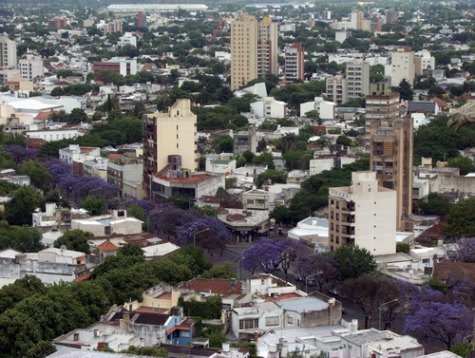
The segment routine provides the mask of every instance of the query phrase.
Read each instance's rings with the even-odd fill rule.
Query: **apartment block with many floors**
[[[395,237],[396,231],[396,191],[378,185],[376,173],[371,171],[352,172],[352,185],[347,187],[329,188],[329,250],[333,251],[344,245],[356,245],[367,250],[373,255],[382,255],[395,253],[396,247]]]
[[[354,60],[346,63],[346,68],[347,100],[356,99],[362,98],[369,93],[370,71],[370,67],[368,63],[364,62],[364,60]]]
[[[236,90],[243,86],[252,80],[267,73],[278,74],[278,68],[277,59],[278,53],[278,41],[277,23],[273,23],[270,18],[265,17],[260,24],[255,17],[243,12],[238,19],[232,21],[231,26],[231,89]]]
[[[293,44],[285,48],[285,78],[287,81],[304,80],[304,47],[300,44]]]
[[[399,48],[394,52],[392,52],[391,57],[391,85],[397,87],[404,78],[412,87],[414,80],[415,76],[414,55],[414,51],[407,48]]]

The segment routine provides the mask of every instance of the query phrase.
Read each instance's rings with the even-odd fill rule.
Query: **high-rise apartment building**
[[[293,44],[285,48],[285,78],[287,81],[304,80],[304,47],[300,44]]]
[[[63,28],[67,27],[68,23],[68,21],[66,18],[54,17],[55,18],[48,19],[47,25],[48,23],[48,28],[57,29]]]
[[[357,30],[362,30],[363,28],[364,12],[360,11],[354,9],[351,14],[350,16],[351,28]]]
[[[142,11],[139,11],[138,14],[138,26],[144,27],[147,26],[146,15],[146,13]]]
[[[326,95],[330,98],[332,102],[339,104],[347,102],[347,95],[346,91],[347,85],[347,80],[341,75],[337,75],[332,78],[328,78],[326,84]]]
[[[364,62],[364,60],[354,60],[346,63],[346,78],[347,88],[346,92],[347,96],[347,100],[362,98],[369,93],[370,67],[368,63]]]
[[[106,35],[117,32],[123,33],[123,22],[125,21],[118,19],[120,20],[114,20],[110,22],[102,27],[103,34]]]
[[[365,150],[369,155],[370,151],[371,141],[370,142],[371,122],[378,120],[387,120],[394,121],[400,118],[399,111],[400,104],[399,100],[400,98],[399,93],[393,93],[390,88],[387,82],[376,82],[370,84],[370,88],[369,93],[366,97],[366,120],[365,133],[366,131],[365,140]]]
[[[396,234],[396,191],[379,186],[374,172],[370,171],[352,172],[352,185],[348,187],[329,188],[329,243],[329,250],[333,251],[344,245],[356,245],[367,250],[374,255],[395,254],[396,246],[395,238]]]
[[[415,76],[417,76],[422,75],[424,71],[429,70],[434,70],[435,68],[435,59],[428,50],[421,50],[423,51],[419,51],[414,54],[414,66]]]
[[[400,82],[404,79],[412,85],[413,85],[415,75],[414,56],[414,51],[407,48],[398,48],[396,52],[392,52],[391,57],[391,85],[396,87],[399,86]]]
[[[398,12],[393,9],[391,9],[387,11],[386,16],[386,23],[391,24],[397,21],[398,19]]]
[[[264,17],[262,21],[258,25],[259,32],[258,33],[258,76],[263,76],[268,73],[274,74],[278,74],[278,34],[278,28],[277,23],[273,22],[270,17]]]
[[[9,39],[7,35],[0,35],[0,85],[4,85],[14,73],[17,65],[17,49],[16,42]]]
[[[196,141],[195,134],[196,130],[197,116],[191,110],[191,103],[189,99],[178,99],[169,109],[167,113],[163,113],[157,112],[143,115],[143,123],[144,167],[143,184],[147,193],[150,189],[150,184],[153,175],[169,166],[170,171],[181,168],[195,171],[196,165]]]
[[[37,78],[43,77],[44,73],[44,65],[43,61],[41,57],[37,57],[33,55],[27,55],[26,58],[19,59],[19,66],[20,74],[21,78],[27,80],[31,81]]]
[[[278,49],[277,24],[272,22],[271,18],[265,17],[260,24],[255,17],[243,12],[238,19],[232,21],[231,26],[231,89],[234,90],[238,89],[250,81],[267,73],[278,74],[278,69],[277,61]]]
[[[365,136],[366,152],[370,154],[370,169],[376,172],[376,177],[381,185],[387,188],[396,190],[397,194],[396,209],[396,224],[398,230],[404,230],[404,219],[412,213],[412,175],[413,153],[413,126],[411,117],[400,119],[399,110],[399,93],[393,93],[386,82],[370,83],[370,93],[366,98],[366,131]]]

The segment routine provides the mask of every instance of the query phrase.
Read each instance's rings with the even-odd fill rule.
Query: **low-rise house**
[[[255,115],[261,118],[286,118],[287,106],[285,102],[276,100],[272,97],[265,97],[263,100],[251,103],[251,108]]]
[[[296,227],[288,231],[288,237],[297,240],[301,242],[312,249],[317,252],[328,252],[328,219],[319,218],[315,217],[308,217],[298,223]]]
[[[210,279],[194,278],[189,281],[183,282],[176,285],[174,289],[179,291],[182,296],[188,295],[188,300],[193,299],[200,300],[212,295],[220,295],[222,298],[223,310],[231,310],[247,292],[245,291],[245,287],[242,282],[235,279],[216,279],[218,278]]]
[[[270,329],[281,329],[287,327],[308,327],[336,325],[341,321],[341,303],[332,298],[327,297],[323,295],[319,297],[308,297],[285,299],[286,294],[284,293],[281,301],[277,292],[272,295],[272,302],[266,299],[259,302],[253,302],[252,306],[235,308],[232,311],[231,326],[232,334],[239,338],[242,331],[245,337],[249,332],[262,331],[266,331]]]
[[[60,231],[71,229],[71,220],[76,219],[85,219],[89,217],[87,211],[83,209],[71,209],[62,207],[56,203],[45,203],[45,212],[35,211],[32,215],[32,226],[41,232],[45,232],[49,230]]]
[[[254,186],[251,190],[247,191],[242,194],[242,200],[245,210],[249,209],[254,210],[270,210],[271,201],[273,201],[272,195],[269,191],[258,189]]]
[[[143,222],[133,217],[127,217],[127,210],[112,210],[110,214],[93,217],[82,219],[75,219],[71,220],[71,225],[72,229],[77,229],[90,232],[95,236],[103,236],[112,234],[123,235],[127,235],[140,234],[142,231],[142,224]]]
[[[269,210],[252,210],[232,209],[228,208],[218,210],[218,220],[225,224],[228,229],[230,230],[231,240],[237,243],[242,242],[250,242],[266,233],[270,230]]]
[[[379,331],[375,329],[370,329],[359,331],[352,334],[342,335],[341,340],[342,347],[337,351],[330,352],[330,358],[345,356],[352,357],[381,357],[386,356],[390,357],[395,356],[403,358],[407,358],[418,357],[424,354],[424,347],[414,338],[410,336],[402,336],[390,331]]]
[[[59,157],[60,161],[62,161],[72,165],[73,162],[84,161],[87,156],[92,157],[100,157],[100,147],[81,147],[76,144],[70,144],[69,147],[60,149],[59,152]]]
[[[130,157],[123,155],[115,154],[111,154],[107,163],[107,182],[113,185],[119,189],[119,194],[122,198],[124,195],[124,182],[136,183],[140,186],[142,184],[143,166],[143,160],[136,157]]]
[[[206,172],[217,174],[228,174],[232,172],[232,171],[236,169],[236,161],[233,157],[233,153],[228,153],[214,154],[215,153],[207,155],[206,160]]]
[[[33,275],[37,277],[46,284],[56,284],[62,281],[67,282],[72,282],[78,277],[87,272],[88,270],[85,264],[85,254],[81,252],[77,252],[64,249],[59,249],[49,248],[36,253],[15,253],[14,250],[5,250],[0,253],[0,286],[11,284],[27,275]]]
[[[86,350],[100,350],[107,347],[115,351],[120,351],[125,350],[132,346],[141,347],[143,346],[140,334],[133,332],[120,331],[117,326],[104,323],[97,323],[89,327],[82,329],[77,329],[61,336],[53,340],[53,345],[59,349],[66,347],[78,349],[83,351]]]

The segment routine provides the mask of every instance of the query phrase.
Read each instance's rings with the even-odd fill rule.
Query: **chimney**
[[[335,298],[330,298],[328,301],[329,309],[331,309],[335,306],[335,302],[336,302]]]
[[[130,317],[129,313],[124,313],[123,316],[123,322],[125,325],[125,327],[126,333],[130,333],[131,329],[130,331]]]
[[[73,336],[73,340],[75,341],[79,341],[79,333],[74,333]]]
[[[259,332],[256,330],[255,329],[254,336],[254,341],[257,342],[258,342],[259,338]]]

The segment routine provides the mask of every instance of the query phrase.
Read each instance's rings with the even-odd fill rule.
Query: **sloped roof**
[[[38,120],[47,120],[50,115],[54,113],[57,114],[59,113],[59,111],[51,110],[49,111],[47,111],[39,112],[35,118],[33,119]]]
[[[447,259],[445,259],[435,265],[433,273],[432,278],[444,281],[451,280],[459,280],[466,279],[469,284],[473,287],[475,287],[475,277],[472,272],[475,272],[475,263],[457,262],[452,261]]]
[[[105,242],[98,246],[97,249],[100,251],[115,251],[119,249],[119,247],[111,242],[109,241],[105,241]]]
[[[444,108],[448,106],[448,104],[442,100],[436,97],[433,100],[434,103],[437,103],[440,108]]]
[[[431,112],[435,112],[436,106],[434,102],[410,102],[407,109],[408,112],[416,112],[420,111]]]

